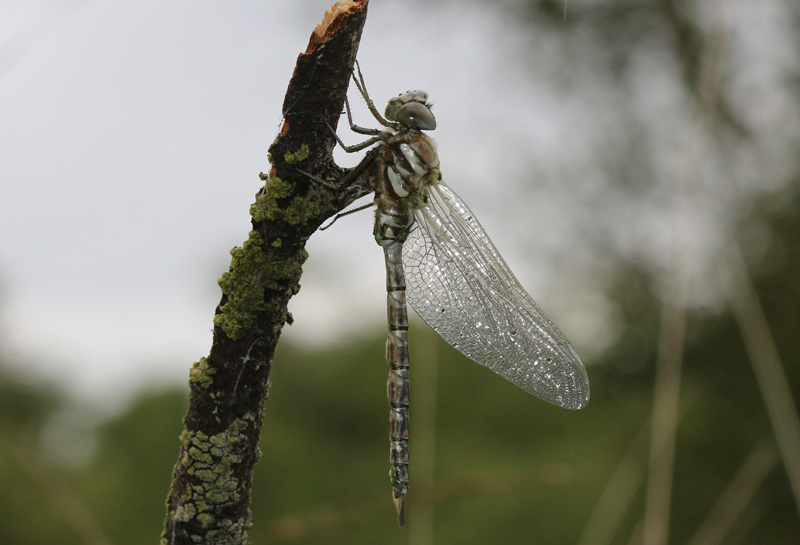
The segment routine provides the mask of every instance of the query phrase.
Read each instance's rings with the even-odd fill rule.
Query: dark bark
[[[173,474],[173,484],[167,502],[167,516],[161,544],[244,544],[250,523],[249,504],[253,470],[259,456],[258,450],[264,402],[268,394],[271,364],[283,324],[292,320],[286,305],[296,292],[306,256],[305,243],[324,221],[367,192],[368,184],[362,176],[347,188],[336,191],[295,170],[300,169],[328,182],[339,180],[347,171],[335,166],[331,154],[336,142],[328,126],[337,127],[367,11],[368,0],[356,0],[337,3],[313,33],[307,51],[299,56],[283,104],[284,126],[270,149],[272,167],[251,208],[252,229],[244,245],[233,249],[230,270],[218,281],[224,293],[215,314],[213,343],[209,356],[196,363],[190,374],[190,404],[181,439],[180,455]]]

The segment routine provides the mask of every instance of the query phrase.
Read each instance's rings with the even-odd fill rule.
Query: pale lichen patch
[[[193,504],[180,505],[176,510],[174,517],[176,521],[185,522],[190,520],[196,516],[196,510]]]
[[[284,161],[288,164],[295,164],[304,160],[308,157],[310,153],[308,145],[302,144],[299,150],[293,153],[287,151],[284,155]]]
[[[176,521],[185,522],[196,520],[203,529],[208,531],[205,535],[205,540],[210,540],[216,543],[241,543],[242,534],[250,527],[249,515],[235,522],[217,517],[220,511],[239,502],[240,498],[240,490],[246,489],[246,483],[241,483],[234,471],[234,466],[243,462],[243,454],[247,449],[245,432],[254,420],[248,412],[244,417],[234,420],[225,431],[210,436],[200,431],[184,431],[180,437],[183,448],[183,455],[180,462],[185,468],[187,473],[193,477],[193,482],[181,497],[181,504],[176,507],[172,516]],[[212,540],[212,535],[217,536]]]
[[[229,272],[223,274],[218,283],[223,292],[227,297],[227,302],[220,307],[220,313],[214,317],[214,324],[222,328],[229,337],[235,340],[242,337],[246,329],[254,325],[257,311],[265,310],[264,297],[264,283],[266,256],[263,250],[263,239],[258,232],[251,230],[248,240],[240,247],[233,248],[230,252],[232,259]]]
[[[205,357],[202,357],[199,361],[194,364],[190,372],[190,380],[189,378],[190,385],[193,383],[199,384],[202,388],[207,389],[210,387],[213,382],[213,376],[218,371],[210,365]]]
[[[283,211],[276,201],[288,197],[292,192],[294,187],[292,182],[285,181],[275,175],[267,180],[265,185],[256,197],[256,202],[250,208],[250,214],[256,222],[267,220],[271,220],[280,219]]]

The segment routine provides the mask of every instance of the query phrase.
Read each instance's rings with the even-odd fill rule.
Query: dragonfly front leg
[[[349,105],[349,101],[346,96],[345,99],[346,113],[351,130],[357,133],[367,135],[377,135],[381,133],[381,129],[370,129],[361,127],[354,124],[352,119],[351,110]]]
[[[351,153],[359,151],[364,149],[377,143],[381,141],[380,135],[376,136],[365,141],[359,144],[348,146],[342,141],[334,129],[328,124],[329,129],[331,130],[335,137],[337,142],[347,153]]]
[[[356,78],[356,71],[353,72],[353,80],[359,92],[365,100],[369,110],[380,124],[387,127],[395,126],[395,124],[388,121],[381,116],[368,94],[363,76],[360,70],[360,66],[356,60],[356,68],[358,76]]]
[[[398,522],[401,527],[405,524],[404,515],[405,496],[408,488],[408,465],[409,461],[408,448],[409,426],[408,414],[409,402],[409,378],[408,319],[405,295],[406,288],[402,263],[402,243],[395,242],[384,246],[387,274],[387,310],[389,330],[386,346],[386,354],[389,371],[387,386],[387,395],[390,406],[390,473],[393,489],[393,498],[398,515]]]

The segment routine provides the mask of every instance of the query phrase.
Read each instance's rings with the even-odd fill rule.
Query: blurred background
[[[792,0],[552,0],[452,1],[372,0],[359,54],[361,67],[376,104],[410,88],[426,89],[434,102],[443,178],[472,208],[521,282],[574,343],[588,367],[593,396],[587,409],[574,413],[540,401],[459,355],[421,323],[412,324],[412,456],[409,525],[397,529],[388,481],[384,270],[367,211],[349,216],[311,239],[300,293],[289,303],[296,322],[286,329],[275,360],[253,493],[252,543],[568,544],[795,544],[800,542],[800,431],[796,407],[800,376],[800,4]],[[259,171],[268,171],[266,152],[280,125],[282,99],[296,60],[331,0],[181,1],[3,0],[0,8],[0,544],[145,544],[158,539],[188,397],[188,368],[209,351],[218,277],[228,268],[230,248],[246,240]],[[372,124],[361,100],[350,92],[358,125]],[[361,141],[339,125],[346,143]],[[341,166],[359,161],[339,154]]]

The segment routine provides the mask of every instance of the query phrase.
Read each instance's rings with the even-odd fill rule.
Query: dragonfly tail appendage
[[[385,246],[387,273],[387,311],[389,327],[386,348],[387,363],[389,368],[389,374],[387,384],[387,395],[390,406],[390,473],[393,489],[393,498],[398,515],[398,522],[401,527],[405,524],[404,513],[405,497],[408,487],[408,447],[409,425],[408,421],[409,385],[408,319],[405,298],[405,284],[402,266],[402,246],[399,242]]]
[[[396,510],[398,514],[398,523],[400,527],[404,527],[405,523],[405,513],[404,515],[405,507],[405,491],[400,497],[394,497],[394,502]]]

